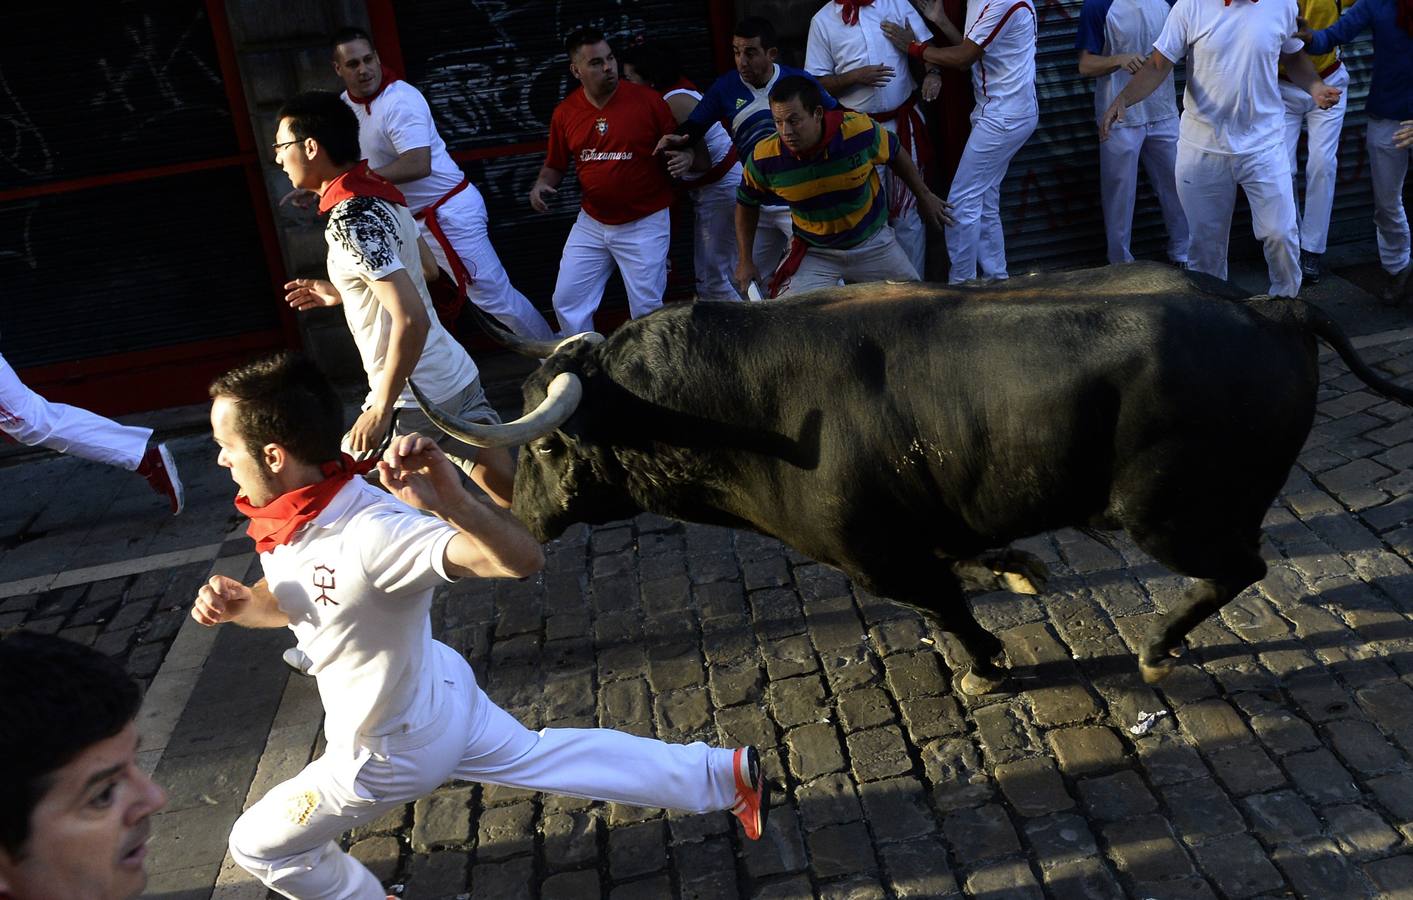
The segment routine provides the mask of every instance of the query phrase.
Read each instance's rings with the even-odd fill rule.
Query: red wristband
[[[921,63],[924,62],[924,52],[927,45],[919,41],[914,41],[909,44],[907,55],[911,58]]]

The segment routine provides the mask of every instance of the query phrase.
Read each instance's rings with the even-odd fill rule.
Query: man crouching
[[[450,777],[642,806],[701,811],[731,808],[741,819],[750,838],[758,838],[769,804],[756,750],[670,744],[608,729],[552,728],[531,732],[486,697],[464,657],[431,637],[429,611],[435,586],[460,577],[527,577],[543,566],[542,549],[510,513],[475,499],[462,488],[456,469],[432,440],[416,434],[397,436],[377,468],[388,495],[354,476],[359,468],[339,451],[343,410],[331,386],[311,362],[288,353],[232,371],[213,382],[211,422],[221,465],[230,471],[266,577],[251,587],[218,575],[200,590],[192,614],[199,623],[291,628],[316,680],[325,712],[326,752],[289,781],[276,786],[238,819],[229,838],[232,858],[269,887],[288,897],[385,898],[376,877],[335,843],[343,832],[430,792]]]

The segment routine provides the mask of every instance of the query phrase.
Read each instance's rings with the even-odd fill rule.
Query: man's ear
[[[766,49],[766,56],[772,63],[776,62],[779,54],[778,48],[774,47]]]
[[[277,444],[265,444],[261,451],[261,459],[266,469],[272,473],[278,473],[286,468],[289,462],[289,457],[283,447]]]

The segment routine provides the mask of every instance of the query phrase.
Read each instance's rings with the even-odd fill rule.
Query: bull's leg
[[[962,690],[970,696],[996,691],[1005,682],[1006,672],[995,663],[1002,655],[1004,647],[1001,641],[980,625],[972,614],[960,582],[949,566],[939,559],[912,572],[891,572],[884,581],[855,574],[855,580],[872,592],[914,608],[935,625],[955,638],[961,649]]]
[[[954,562],[953,568],[969,591],[986,590],[1008,590],[1014,593],[1036,595],[1043,592],[1049,578],[1049,568],[1036,556],[1026,551],[1007,547],[997,550],[986,551],[973,558]]]
[[[1176,606],[1154,622],[1139,655],[1140,672],[1147,683],[1156,683],[1169,673],[1189,631],[1266,574],[1267,568],[1259,553],[1259,533],[1203,532],[1195,529],[1178,534],[1148,535],[1134,534],[1135,540],[1150,554],[1176,572],[1198,578]]]

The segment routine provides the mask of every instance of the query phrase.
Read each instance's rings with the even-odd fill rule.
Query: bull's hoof
[[[1151,685],[1156,684],[1171,674],[1177,663],[1176,659],[1170,657],[1160,657],[1152,662],[1143,660],[1139,660],[1139,669],[1144,682]]]
[[[1022,573],[1008,572],[999,573],[1004,584],[1005,589],[1013,593],[1029,595],[1038,595],[1043,592],[1044,578],[1040,579],[1040,583],[1038,586],[1033,579]]]
[[[1006,675],[1001,672],[982,674],[973,669],[964,672],[960,681],[961,690],[970,697],[982,696],[1000,691],[1006,683]]]

